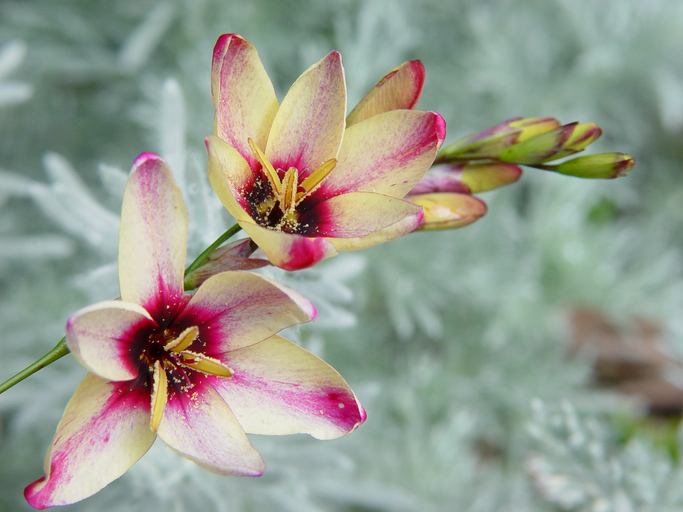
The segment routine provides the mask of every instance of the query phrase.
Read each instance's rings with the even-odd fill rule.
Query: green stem
[[[2,393],[38,371],[68,354],[69,350],[64,336],[56,346],[41,358],[7,380],[0,385],[0,393]],[[202,265],[207,261],[211,253],[223,243],[234,235],[241,229],[239,225],[235,224],[225,232],[211,245],[196,258],[185,271],[185,276]]]
[[[63,337],[56,346],[41,358],[1,384],[0,385],[0,394],[43,368],[56,361],[70,352],[66,344],[65,336]]]
[[[191,272],[198,268],[207,262],[211,254],[223,243],[241,230],[240,224],[235,224],[226,231],[212,244],[206,249],[189,265],[185,271],[186,276]]]

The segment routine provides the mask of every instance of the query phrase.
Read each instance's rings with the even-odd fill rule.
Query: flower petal
[[[212,277],[202,284],[175,323],[179,329],[193,325],[200,328],[199,339],[202,346],[201,351],[209,357],[218,357],[226,352],[242,348],[259,342],[288,327],[314,319],[317,313],[312,303],[300,294],[274,281],[259,275],[245,272],[223,272]],[[193,350],[192,346],[187,350]]]
[[[348,116],[346,122],[348,127],[375,115],[397,109],[413,109],[417,103],[422,92],[425,76],[425,67],[418,59],[404,63],[391,71],[380,80],[357,105]]]
[[[173,310],[184,298],[183,282],[186,254],[187,226],[188,222],[187,211],[180,192],[166,163],[159,157],[150,153],[144,153],[138,157],[134,163],[124,194],[119,237],[119,250],[118,269],[122,301],[139,304],[157,318],[156,311]]]
[[[340,53],[333,51],[302,74],[292,86],[283,101],[273,121],[265,152],[266,156],[276,169],[280,168],[286,170],[291,167],[296,167],[304,178],[319,167],[323,162],[336,157],[344,130],[346,109],[346,90]]]
[[[397,110],[374,116],[347,129],[339,152],[337,165],[312,198],[328,197],[354,191],[375,192],[399,198],[405,196],[428,170],[434,159],[445,134],[445,125],[440,115],[432,112],[403,110]]]
[[[150,405],[149,393],[132,387],[127,382],[109,382],[89,373],[78,387],[66,408],[45,461],[45,476],[28,486],[24,493],[27,500],[34,508],[42,509],[53,506],[70,504],[90,496],[120,476],[147,452],[156,437],[149,428]]]
[[[332,439],[348,434],[357,428],[366,418],[365,412],[348,385],[336,370],[317,357],[280,336],[273,336],[265,341],[225,355],[224,362],[234,371],[231,379],[210,378],[210,382],[230,406],[245,431],[254,434],[279,435],[299,433],[307,433],[319,439]]]
[[[256,168],[257,161],[246,143],[249,138],[253,139],[259,147],[265,147],[271,125],[279,106],[272,84],[253,45],[238,35],[226,34],[219,38],[214,49],[212,69],[212,92],[215,109],[215,134],[232,146],[247,160],[252,168]]]
[[[252,188],[255,176],[248,164],[237,150],[216,136],[207,136],[205,140],[208,156],[208,176],[213,189],[223,205],[227,208],[230,214],[238,220],[246,220],[250,218],[247,212],[250,208],[246,195],[246,191]]]
[[[84,308],[72,315],[67,321],[66,334],[67,345],[72,353],[88,370],[105,379],[115,381],[131,380],[138,376],[140,363],[139,356],[139,343],[136,344],[136,338],[157,325],[146,310],[136,304],[119,301],[106,301]]]
[[[424,219],[417,229],[424,230],[450,229],[463,227],[476,221],[486,213],[487,207],[485,203],[477,198],[468,194],[450,193],[430,193],[411,196],[407,199],[424,208]]]
[[[337,252],[333,244],[324,238],[311,238],[295,234],[291,234],[262,227],[252,223],[240,222],[242,228],[260,248],[272,264],[287,271],[299,270],[310,267],[329,257],[335,256]]]
[[[215,390],[206,381],[197,371],[194,376],[194,385],[189,392],[180,387],[172,388],[173,383],[169,381],[169,395],[157,433],[160,438],[173,450],[211,472],[223,475],[260,476],[266,467],[259,454],[251,445],[245,433],[228,406]]]
[[[409,202],[385,195],[368,192],[353,192],[333,197],[319,203],[309,211],[301,215],[299,222],[303,225],[309,224],[315,227],[315,235],[332,238],[357,238],[366,236],[398,222],[407,217],[418,216],[421,209]]]
[[[359,250],[390,241],[405,235],[417,229],[422,223],[424,214],[421,208],[413,214],[405,217],[397,222],[368,235],[357,238],[340,238],[330,239],[337,250],[342,250],[346,251]]]

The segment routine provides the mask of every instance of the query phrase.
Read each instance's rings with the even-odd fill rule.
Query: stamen
[[[171,351],[176,353],[180,352],[184,350],[188,347],[197,339],[199,332],[199,327],[193,326],[186,329],[175,339],[166,344],[164,348],[168,351]]]
[[[333,158],[323,163],[304,180],[300,185],[304,190],[304,192],[297,192],[297,204],[302,200],[313,192],[327,177],[337,164],[337,160]]]
[[[288,211],[296,206],[296,199],[298,183],[298,170],[294,167],[290,167],[284,176],[282,186],[283,184],[282,194],[280,201],[280,208],[284,214],[288,212]]]
[[[232,370],[218,360],[205,355],[186,351],[181,354],[183,360],[179,363],[183,365],[202,372],[216,376],[230,378],[233,374]]]
[[[268,179],[275,192],[276,196],[280,196],[282,187],[280,179],[276,171],[268,160],[264,154],[251,138],[248,138],[248,144],[252,152],[265,170]]]
[[[162,418],[165,405],[167,401],[167,377],[165,369],[162,368],[161,362],[157,360],[154,365],[153,382],[153,389],[151,399],[151,418],[150,427],[153,432],[157,432],[159,426]]]

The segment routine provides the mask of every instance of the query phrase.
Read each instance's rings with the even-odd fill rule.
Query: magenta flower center
[[[194,385],[192,377],[195,371],[206,374],[229,378],[233,375],[233,371],[218,360],[199,352],[189,350],[190,346],[198,339],[200,329],[196,326],[190,326],[176,336],[170,328],[154,332],[150,335],[139,357],[142,367],[147,369],[152,381],[151,416],[151,429],[156,432],[163,416],[163,411],[168,399],[169,381],[173,389],[178,390],[184,394],[188,393]]]
[[[310,234],[311,225],[302,222],[302,209],[300,205],[320,186],[337,164],[337,160],[333,158],[326,161],[304,178],[307,170],[301,172],[295,167],[290,167],[286,170],[278,168],[276,170],[252,139],[248,139],[248,143],[252,152],[261,165],[262,172],[265,176],[265,180],[260,177],[256,178],[251,190],[245,195],[252,209],[253,217],[261,226],[289,233]]]

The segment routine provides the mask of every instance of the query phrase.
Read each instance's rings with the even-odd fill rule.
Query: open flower
[[[67,406],[45,461],[45,476],[27,487],[24,494],[31,505],[40,509],[85,499],[121,475],[149,449],[157,435],[172,449],[212,472],[227,475],[260,476],[265,464],[244,433],[269,434],[308,433],[318,438],[333,438],[352,432],[365,418],[365,413],[341,376],[323,361],[274,333],[294,324],[311,320],[317,313],[310,302],[297,293],[259,275],[237,272],[218,273],[204,282],[193,296],[183,291],[183,275],[186,256],[187,211],[167,165],[157,155],[143,154],[135,161],[124,196],[119,241],[119,276],[121,300],[104,302],[81,309],[67,320],[67,343],[74,356],[90,370]]]
[[[422,220],[422,208],[402,199],[430,167],[445,137],[445,124],[441,116],[433,112],[411,110],[420,94],[425,73],[420,63],[412,62],[392,71],[368,94],[346,122],[346,90],[340,54],[333,51],[302,74],[279,105],[272,85],[253,45],[237,35],[220,36],[214,50],[212,73],[212,91],[215,108],[215,135],[206,138],[209,160],[209,177],[215,192],[232,215],[274,265],[289,270],[306,268],[342,250],[356,250],[394,239],[414,230]]]

